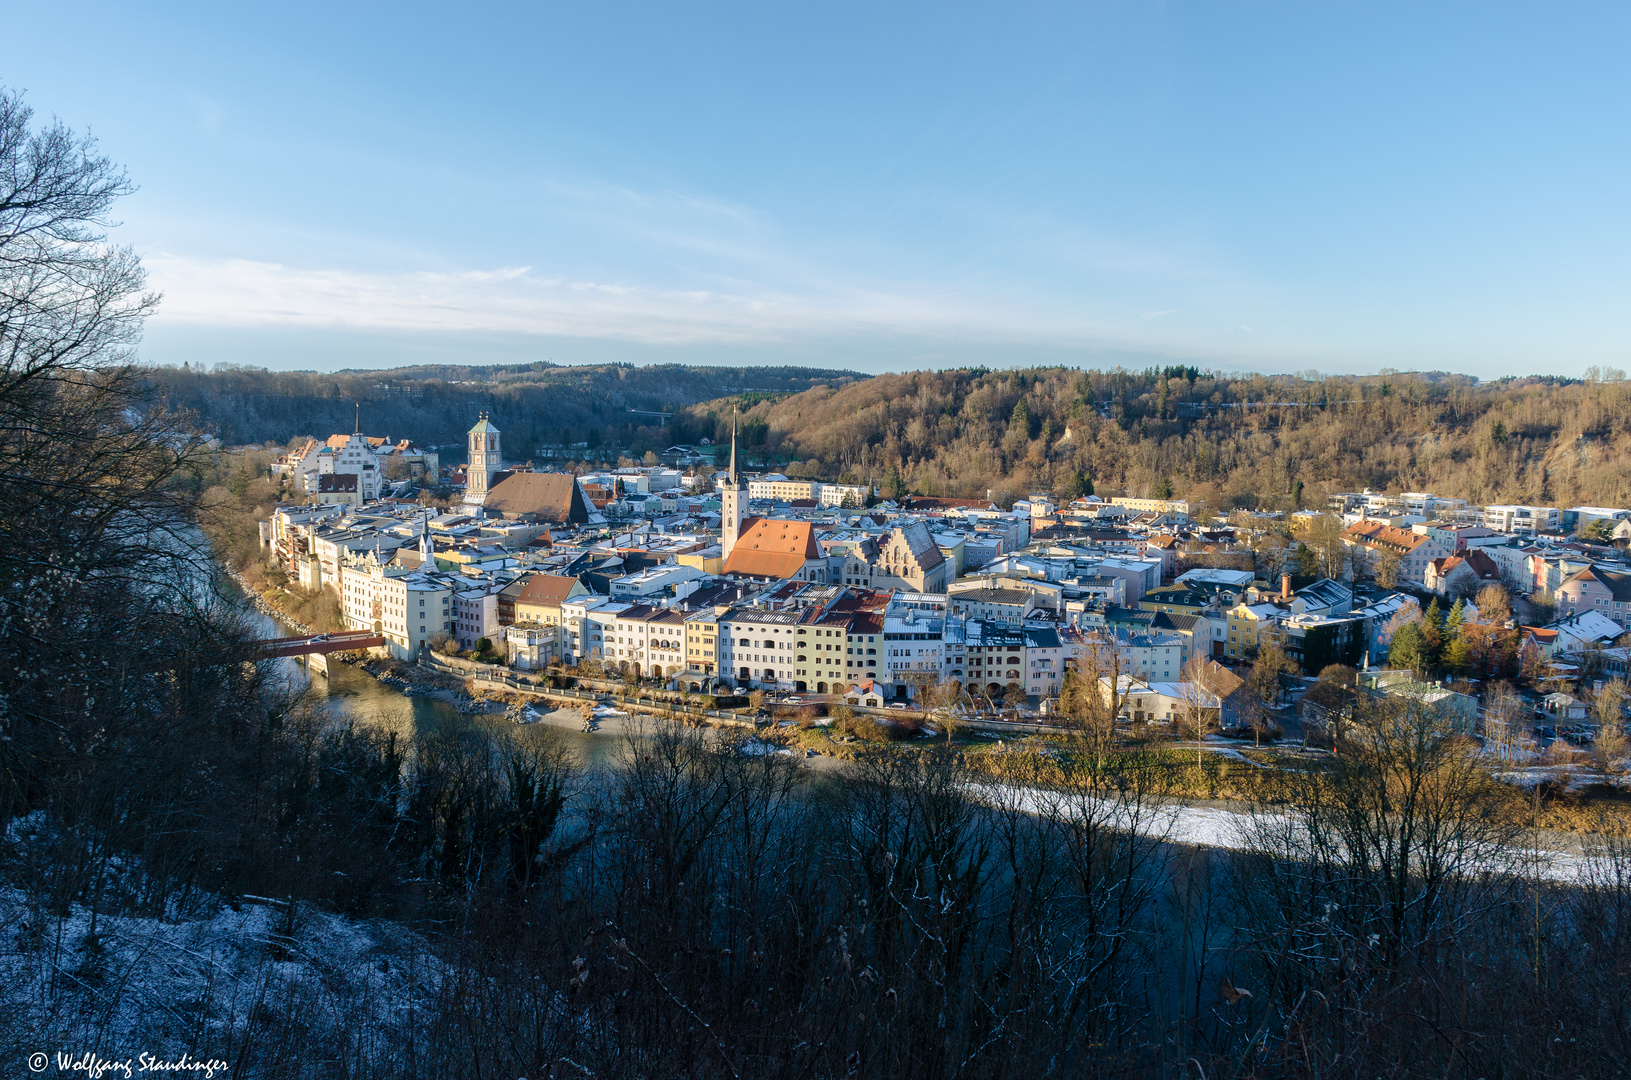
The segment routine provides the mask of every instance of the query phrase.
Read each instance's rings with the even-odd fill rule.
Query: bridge
[[[386,639],[381,635],[370,631],[362,630],[263,640],[256,644],[255,654],[258,659],[300,656],[358,650],[386,645]]]

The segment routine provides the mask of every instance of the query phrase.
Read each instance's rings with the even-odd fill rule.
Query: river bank
[[[237,585],[244,598],[258,611],[269,618],[302,634],[313,634],[314,629],[273,604],[254,588],[250,581],[240,572],[225,564],[218,564],[222,572]]]

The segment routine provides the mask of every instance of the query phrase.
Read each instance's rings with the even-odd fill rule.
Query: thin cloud
[[[1330,354],[1328,345],[1261,337],[1248,350],[1194,328],[1153,319],[1179,309],[1113,318],[991,302],[962,289],[782,289],[737,280],[720,287],[661,288],[626,282],[587,280],[547,274],[528,266],[398,273],[306,268],[250,259],[215,259],[160,253],[146,257],[153,284],[165,294],[157,319],[160,325],[243,329],[280,328],[442,333],[524,334],[664,346],[804,345],[818,341],[860,341],[916,348],[980,347],[996,358],[1037,349],[1148,353],[1217,363],[1264,364]]]

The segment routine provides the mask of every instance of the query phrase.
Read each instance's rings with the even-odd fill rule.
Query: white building
[[[763,688],[793,688],[793,674],[798,613],[751,607],[736,607],[720,617],[718,641],[720,673],[742,685],[753,685]]]
[[[562,601],[560,630],[563,662],[573,665],[589,660],[615,663],[618,659],[615,627],[618,614],[629,608],[629,604],[612,602],[600,597],[584,595]]]
[[[1512,534],[1532,534],[1538,531],[1556,530],[1559,523],[1559,510],[1554,507],[1523,505],[1492,505],[1484,507],[1482,521],[1484,527],[1498,532]]]
[[[920,684],[940,682],[946,667],[946,652],[944,640],[944,617],[940,613],[911,604],[891,603],[885,612],[883,640],[880,646],[878,681],[908,687],[911,694]]]
[[[501,638],[498,616],[498,588],[489,584],[478,587],[454,591],[452,604],[453,620],[452,634],[462,649],[474,649],[481,638],[486,638],[496,646]]]
[[[871,486],[823,483],[819,485],[818,500],[823,507],[839,507],[847,505],[856,508],[864,508],[872,494]]]
[[[316,471],[304,473],[307,494],[316,496],[323,475],[354,475],[358,477],[356,493],[359,503],[373,502],[380,498],[383,484],[383,474],[373,450],[368,441],[360,432],[355,432],[341,443],[338,436],[329,439],[329,444],[318,451],[315,458]]]
[[[685,634],[683,613],[672,609],[636,603],[618,613],[611,629],[613,640],[607,644],[618,652],[614,661],[621,667],[627,663],[631,672],[642,677],[670,678],[685,668]]]
[[[384,636],[393,658],[414,661],[431,637],[452,632],[452,586],[442,578],[378,562],[371,551],[360,556],[348,555],[342,564],[338,583],[343,612],[348,629],[370,630]]]
[[[665,596],[671,588],[677,598],[686,595],[692,590],[682,588],[688,583],[696,581],[704,576],[701,570],[693,566],[676,563],[670,563],[649,568],[630,575],[612,579],[609,583],[609,591],[612,599],[632,602]]]

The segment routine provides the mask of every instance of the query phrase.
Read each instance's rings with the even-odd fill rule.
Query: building
[[[797,612],[739,605],[720,617],[718,639],[720,672],[735,680],[739,686],[755,686],[766,689],[794,689],[796,629],[801,615]]]
[[[792,480],[778,473],[748,481],[748,498],[777,501],[810,500],[819,500],[822,486],[819,482],[808,480]]]
[[[964,616],[968,619],[1007,622],[1019,625],[1036,607],[1036,596],[1032,591],[1009,588],[972,588],[948,594],[948,605],[952,613]]]
[[[1386,559],[1397,559],[1397,580],[1408,582],[1424,588],[1429,564],[1434,560],[1454,554],[1437,541],[1428,536],[1365,518],[1344,531],[1342,541],[1350,550],[1361,553],[1360,557],[1372,572]]]
[[[1022,624],[1005,621],[991,621],[970,618],[964,625],[964,651],[967,663],[967,684],[971,691],[980,692],[993,701],[1001,700],[1010,684],[1026,685],[1025,629]],[[1061,650],[1061,670],[1064,666],[1064,656]]]
[[[613,602],[585,593],[562,602],[560,630],[563,661],[574,665],[590,662],[604,663],[617,660],[615,656],[608,652],[608,643],[614,643],[616,616],[631,605]]]
[[[1041,698],[1058,696],[1066,669],[1065,645],[1056,626],[1039,623],[1025,625],[1023,632],[1025,645],[1023,686],[1029,696]]]
[[[1485,528],[1501,533],[1514,534],[1533,534],[1538,531],[1547,532],[1557,529],[1559,525],[1559,509],[1552,507],[1521,505],[1491,505],[1484,508],[1482,518]]]
[[[1488,555],[1476,548],[1461,555],[1454,555],[1432,560],[1428,565],[1424,583],[1426,589],[1442,596],[1473,596],[1485,584],[1498,584],[1501,580],[1500,568]]]
[[[513,624],[530,623],[547,626],[559,626],[563,617],[562,606],[567,600],[588,594],[589,590],[575,577],[537,573],[523,579],[518,590],[512,594],[510,606]]]
[[[1558,613],[1572,615],[1587,612],[1594,612],[1610,619],[1622,629],[1631,629],[1631,574],[1609,570],[1596,566],[1590,566],[1573,574],[1558,587],[1555,594]]]
[[[473,650],[483,638],[496,645],[501,638],[501,625],[498,620],[498,588],[492,585],[483,584],[478,587],[455,590],[453,594],[453,625],[451,631],[461,649]]]
[[[358,431],[348,435],[333,435],[315,454],[316,472],[305,474],[307,493],[318,496],[319,503],[325,502],[321,496],[324,476],[352,477],[355,481],[329,481],[329,492],[335,494],[343,490],[349,492],[356,505],[377,501],[381,497],[383,488],[383,472],[378,463],[371,440]],[[343,501],[330,498],[329,502]]]
[[[711,608],[689,614],[684,622],[686,662],[685,670],[687,676],[695,676],[705,680],[718,674],[718,634],[719,612]],[[691,689],[701,690],[704,686],[700,683]]]
[[[1172,585],[1159,587],[1147,593],[1136,604],[1141,610],[1178,614],[1197,615],[1204,611],[1219,608],[1227,608],[1241,601],[1245,590],[1227,585],[1216,585],[1208,583],[1176,582]]]
[[[635,603],[617,614],[613,628],[618,667],[638,677],[673,678],[685,671],[685,613],[671,608]]]
[[[649,602],[667,596],[681,598],[697,586],[689,584],[703,577],[702,572],[694,567],[675,562],[663,564],[610,580],[609,591],[613,599]]]
[[[853,613],[812,606],[805,610],[796,627],[794,666],[792,674],[794,690],[823,694],[843,692],[850,679],[849,665],[853,662],[853,646],[850,641],[850,631]]]
[[[361,476],[356,474],[326,473],[315,476],[316,486],[313,501],[318,505],[326,506],[332,505],[361,506],[364,501],[361,490]]]
[[[467,452],[465,505],[475,508],[485,504],[496,474],[502,470],[501,444],[500,432],[491,422],[487,414],[483,413],[467,434]]]
[[[348,629],[369,630],[385,637],[392,657],[403,660],[416,660],[423,649],[433,638],[452,633],[452,585],[435,576],[381,563],[371,551],[361,555],[347,555],[338,578],[342,610]]]
[[[1578,506],[1560,511],[1559,517],[1559,527],[1566,534],[1578,534],[1594,521],[1605,520],[1612,524],[1631,519],[1631,510],[1616,508],[1589,506]]]
[[[546,626],[532,622],[522,622],[504,628],[503,641],[507,661],[514,667],[523,670],[541,670],[557,662],[560,656],[559,632],[557,626]]]
[[[823,582],[828,578],[828,562],[815,537],[815,527],[811,522],[761,518],[753,520],[739,538],[732,539],[724,562],[723,573],[759,579],[776,579]]]
[[[485,492],[483,505],[488,514],[509,520],[527,523],[567,526],[587,524],[590,520],[591,510],[589,501],[576,477],[566,473],[542,472],[494,473],[492,486]],[[472,498],[467,487],[467,502]]]
[[[913,522],[893,529],[870,564],[867,572],[857,584],[874,589],[898,589],[915,592],[944,593],[949,581],[949,566],[934,537],[923,522]]]
[[[1124,508],[1136,514],[1149,513],[1173,515],[1183,521],[1187,521],[1190,509],[1189,502],[1182,500],[1116,497],[1111,499],[1110,505]]]
[[[871,486],[824,483],[819,485],[818,501],[822,507],[844,507],[858,509],[864,508],[873,496]]]
[[[1361,672],[1357,685],[1359,690],[1374,698],[1407,698],[1416,700],[1452,722],[1458,732],[1469,736],[1474,734],[1477,716],[1477,698],[1444,688],[1440,682],[1425,683],[1416,679],[1413,672],[1390,670]]]
[[[737,466],[737,442],[736,419],[733,414],[732,437],[728,471],[721,492],[721,544],[723,564],[728,566],[736,545],[740,540],[749,493]]]
[[[1222,702],[1215,693],[1198,684],[1178,681],[1161,681],[1147,682],[1128,675],[1120,675],[1113,684],[1110,676],[1101,676],[1098,681],[1101,698],[1104,702],[1120,701],[1121,709],[1118,718],[1130,723],[1176,723],[1192,708],[1205,712],[1213,722],[1220,722]]]
[[[944,658],[944,617],[937,613],[924,611],[917,606],[892,602],[884,613],[882,641],[879,646],[877,681],[893,686],[896,699],[916,698],[923,687],[940,682],[943,676]]]
[[[1266,634],[1274,630],[1287,611],[1271,603],[1261,603],[1250,604],[1242,602],[1227,610],[1227,637],[1223,655],[1232,660],[1248,659],[1255,655]]]

